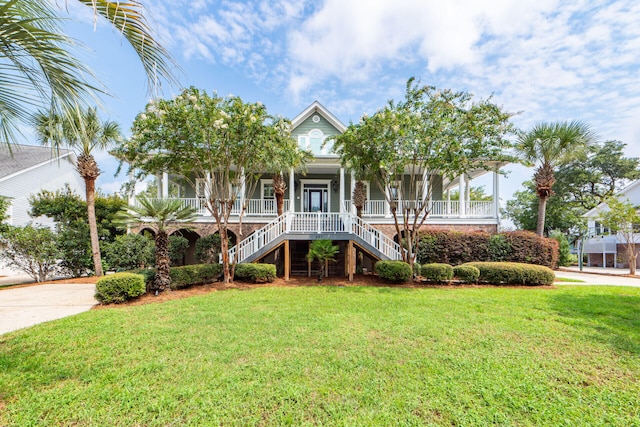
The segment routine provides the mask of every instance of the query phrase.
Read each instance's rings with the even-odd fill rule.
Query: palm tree
[[[367,199],[366,198],[366,190],[364,182],[358,179],[355,184],[352,199],[353,204],[356,208],[356,212],[358,217],[362,218],[362,212]]]
[[[315,240],[311,243],[307,257],[306,255],[308,261],[319,260],[321,265],[320,272],[318,279],[318,283],[322,281],[322,277],[326,274],[328,261],[335,262],[335,257],[339,251],[339,247],[337,245],[333,245],[331,240],[323,239],[319,240]]]
[[[116,222],[122,227],[128,227],[143,224],[152,228],[155,232],[156,264],[156,273],[154,283],[154,289],[160,292],[171,287],[168,229],[171,222],[179,222],[181,229],[195,217],[195,212],[193,208],[183,205],[179,199],[150,199],[145,196],[141,196],[137,198],[138,205],[125,207],[117,216]]]
[[[284,213],[284,195],[287,188],[282,172],[278,172],[273,174],[272,179],[272,184],[273,186],[277,209],[277,215],[280,216]]]
[[[589,126],[579,121],[543,123],[537,124],[529,131],[520,135],[516,147],[516,153],[527,163],[531,165],[537,165],[534,175],[534,180],[539,201],[537,224],[537,235],[542,236],[544,231],[546,204],[549,197],[553,194],[552,187],[555,182],[555,169],[577,156],[587,146],[593,144],[596,140],[595,134],[590,130]]]
[[[99,95],[107,92],[97,81],[92,73],[79,59],[74,49],[79,43],[61,31],[62,9],[56,10],[49,1],[35,0],[10,0],[0,3],[0,58],[3,64],[0,74],[0,143],[9,146],[14,142],[21,126],[33,119],[33,111],[46,108],[51,115],[60,115],[73,110],[76,104],[86,106],[96,102]],[[150,89],[158,86],[158,78],[175,82],[170,66],[173,62],[165,49],[152,37],[144,12],[143,6],[138,0],[120,1],[90,0],[77,0],[81,4],[92,8],[96,18],[103,17],[117,29],[133,48],[139,57],[147,74]]]
[[[51,145],[55,150],[64,145],[77,153],[77,170],[85,183],[87,214],[95,276],[103,276],[95,209],[95,182],[99,175],[100,171],[93,155],[94,150],[103,150],[108,148],[116,142],[122,139],[120,127],[115,121],[99,121],[95,107],[84,110],[77,108],[73,116],[68,115],[62,116],[57,115],[51,116],[41,112],[37,113],[35,119],[35,126],[37,137],[43,145]]]

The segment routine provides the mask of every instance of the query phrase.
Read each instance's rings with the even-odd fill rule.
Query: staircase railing
[[[340,233],[355,234],[373,248],[385,257],[394,260],[402,259],[402,249],[400,245],[360,218],[350,213],[325,213],[321,212],[311,213],[294,213],[288,212],[277,218],[252,234],[235,246],[229,249],[229,260],[233,260],[238,252],[237,262],[242,262],[259,250],[286,233],[327,233],[331,234]]]
[[[287,228],[287,220],[291,214],[287,213],[280,216],[260,229],[250,235],[235,246],[229,249],[229,260],[232,261],[236,255],[236,250],[238,253],[237,262],[241,262],[246,259],[258,250],[284,234]]]

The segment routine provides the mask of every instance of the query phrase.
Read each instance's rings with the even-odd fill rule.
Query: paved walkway
[[[95,289],[95,284],[46,284],[39,285],[4,289],[0,289],[0,335],[12,331],[87,311],[98,302],[94,299]]]
[[[640,287],[640,276],[632,277],[627,277],[623,276],[629,273],[628,269],[599,268],[591,267],[584,267],[582,273],[577,266],[576,267],[562,268],[555,272],[557,277],[575,279],[584,281],[584,283],[566,282],[567,283],[558,282],[557,285],[608,285],[621,286]]]

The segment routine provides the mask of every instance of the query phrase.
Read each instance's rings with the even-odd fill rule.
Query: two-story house
[[[357,217],[350,199],[356,183],[353,172],[342,167],[339,158],[332,150],[332,138],[345,130],[346,126],[318,102],[314,102],[292,120],[292,135],[302,148],[310,150],[315,159],[308,164],[305,173],[291,172],[284,178],[288,180],[288,188],[285,194],[284,216],[278,217],[271,176],[265,173],[253,194],[239,194],[235,210],[235,220],[230,228],[232,255],[237,255],[239,262],[270,262],[276,264],[280,273],[286,278],[293,274],[312,274],[316,267],[305,259],[311,241],[317,239],[330,239],[341,248],[337,262],[330,265],[330,274],[351,276],[356,270],[356,259],[360,260],[357,268],[371,270],[376,259],[401,259],[396,230],[389,206],[383,193],[374,185],[365,182],[367,198],[361,218]],[[460,176],[453,180],[444,179],[440,176],[428,174],[424,178],[431,180],[432,188],[430,214],[424,226],[453,229],[497,232],[499,221],[498,174],[493,172],[492,201],[470,201],[470,181],[488,172],[478,169],[467,176]],[[203,186],[196,182],[195,189],[180,184],[180,179],[165,173],[158,177],[158,197],[180,197],[183,201],[197,209],[199,215],[192,230],[180,231],[191,243],[186,259],[193,259],[193,248],[198,237],[217,232],[216,225],[204,206]],[[238,220],[241,205],[246,206],[240,237]],[[451,199],[451,193],[457,191],[457,199]]]

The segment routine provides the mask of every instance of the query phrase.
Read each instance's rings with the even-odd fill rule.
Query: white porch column
[[[356,210],[354,205],[353,202],[353,196],[355,188],[356,183],[355,174],[353,170],[351,170],[350,175],[351,180],[350,185],[350,195],[351,203],[349,209],[349,210],[352,214],[356,214]]]
[[[446,214],[448,217],[451,213],[451,198],[450,189],[447,189],[446,192]]]
[[[340,170],[339,194],[340,205],[339,210],[340,214],[345,212],[345,171],[343,167],[341,167]]]
[[[289,209],[290,213],[295,211],[295,189],[294,170],[292,167],[289,172]]]
[[[459,176],[459,216],[462,217],[466,217],[465,192],[464,188],[466,180],[465,175],[463,174]]]
[[[496,170],[493,173],[493,187],[494,209],[494,215],[498,222],[498,227],[500,223],[500,212],[499,189],[499,174]]]
[[[168,198],[169,194],[169,185],[168,174],[166,171],[162,173],[162,196],[160,196],[164,199]]]

